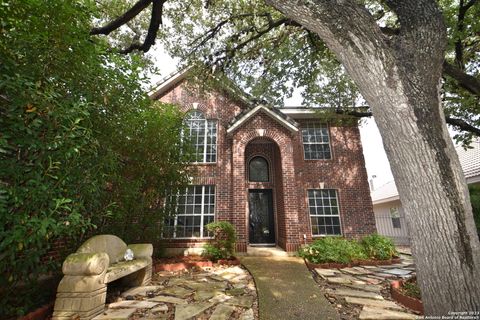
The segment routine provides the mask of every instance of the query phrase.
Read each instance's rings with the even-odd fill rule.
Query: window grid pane
[[[216,162],[217,124],[216,120],[206,120],[203,114],[199,111],[196,110],[189,113],[186,118],[185,121],[188,128],[188,136],[193,144],[194,156],[195,162],[207,163]]]
[[[207,224],[214,221],[215,213],[215,186],[211,185],[188,186],[184,192],[174,197],[177,201],[176,210],[177,216],[166,219],[163,231],[163,238],[182,238],[209,237],[213,236],[203,227]]]
[[[311,219],[312,231],[312,235],[341,235],[340,220],[339,215],[337,193],[335,189],[311,189],[307,191],[308,195],[309,211]]]
[[[304,158],[307,160],[331,159],[331,154],[329,140],[328,128],[326,125],[315,122],[308,122],[302,129],[302,139],[304,147]]]

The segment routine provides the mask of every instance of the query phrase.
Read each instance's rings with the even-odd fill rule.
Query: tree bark
[[[434,0],[386,0],[387,5],[396,13],[401,27],[398,35],[391,37],[384,36],[367,9],[352,0],[266,0],[272,5],[293,20],[319,35],[342,63],[371,107],[382,137],[385,148],[406,214],[407,222],[412,240],[412,249],[417,267],[417,274],[427,315],[445,315],[453,311],[480,311],[480,245],[475,228],[467,186],[458,158],[447,130],[439,93],[446,39],[446,31],[441,14]]]

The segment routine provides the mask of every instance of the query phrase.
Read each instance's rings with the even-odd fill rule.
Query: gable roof
[[[475,183],[480,182],[480,139],[472,142],[470,145],[471,148],[466,150],[462,147],[456,147],[456,149],[467,183]]]
[[[233,119],[232,119],[226,133],[230,134],[243,125],[246,121],[250,119],[259,112],[263,112],[283,126],[289,130],[293,132],[298,132],[298,124],[292,119],[288,116],[284,114],[276,108],[270,108],[261,104],[256,107],[244,110]]]
[[[399,200],[399,195],[394,181],[391,181],[372,191],[371,194],[372,202],[374,205],[388,202],[396,200]]]
[[[156,83],[150,90],[148,94],[151,99],[158,99],[166,93],[188,77],[188,73],[191,69],[190,67],[186,67],[165,77]],[[256,104],[257,100],[245,92],[229,79],[224,77],[220,80],[217,76],[213,75],[215,79],[218,80],[219,86],[217,89],[222,91],[224,93],[229,97],[241,103],[244,107],[246,106],[248,107]]]
[[[152,87],[148,93],[148,96],[152,99],[156,99],[164,94],[176,85],[181,81],[185,79],[189,68],[186,68],[175,72],[168,75],[159,81]]]

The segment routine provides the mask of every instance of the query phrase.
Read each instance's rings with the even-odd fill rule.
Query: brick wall
[[[346,127],[329,126],[332,154],[332,160],[304,160],[301,131],[295,132],[290,131],[277,121],[261,111],[228,136],[226,132],[229,122],[246,107],[233,102],[221,94],[200,95],[191,90],[182,82],[161,97],[161,101],[180,105],[181,110],[185,112],[196,108],[204,113],[207,119],[217,119],[217,162],[213,164],[197,164],[197,177],[193,180],[193,184],[214,184],[216,188],[216,219],[229,221],[235,225],[237,232],[237,251],[245,251],[248,243],[248,190],[265,188],[273,189],[276,226],[276,243],[286,251],[295,251],[305,241],[302,237],[305,233],[307,243],[312,241],[310,221],[308,210],[307,189],[320,188],[320,182],[324,182],[324,187],[337,190],[339,203],[342,234],[350,238],[355,238],[375,231],[375,223],[358,127],[354,126]],[[267,183],[249,183],[247,175],[248,161],[255,155],[262,155],[269,161],[271,182]],[[202,245],[203,240],[173,239],[165,242],[168,247],[197,247]],[[300,126],[304,123],[299,119]]]

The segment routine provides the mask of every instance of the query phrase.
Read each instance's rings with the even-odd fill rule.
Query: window
[[[166,219],[163,234],[164,238],[182,238],[209,237],[210,235],[204,226],[209,223],[214,221],[215,213],[215,186],[209,185],[198,185],[187,187],[184,192],[171,199],[176,202],[176,216],[171,218]]]
[[[249,181],[256,182],[268,182],[269,180],[269,170],[268,163],[265,158],[257,156],[257,157],[252,158],[249,163]]]
[[[336,190],[332,189],[312,189],[308,191],[309,211],[311,219],[312,231],[312,236],[327,235],[341,235],[340,222],[337,194]]]
[[[331,153],[330,149],[328,127],[322,124],[314,122],[308,122],[302,129],[302,135],[304,150],[304,160],[331,159]]]
[[[195,162],[208,163],[216,162],[216,143],[217,135],[216,120],[206,120],[202,112],[196,110],[189,113],[185,119],[186,126],[188,127],[188,131],[187,135],[192,141],[194,149],[194,156]]]
[[[393,228],[401,228],[400,216],[399,211],[397,207],[393,207],[391,208],[390,209],[390,215],[392,222]]]

